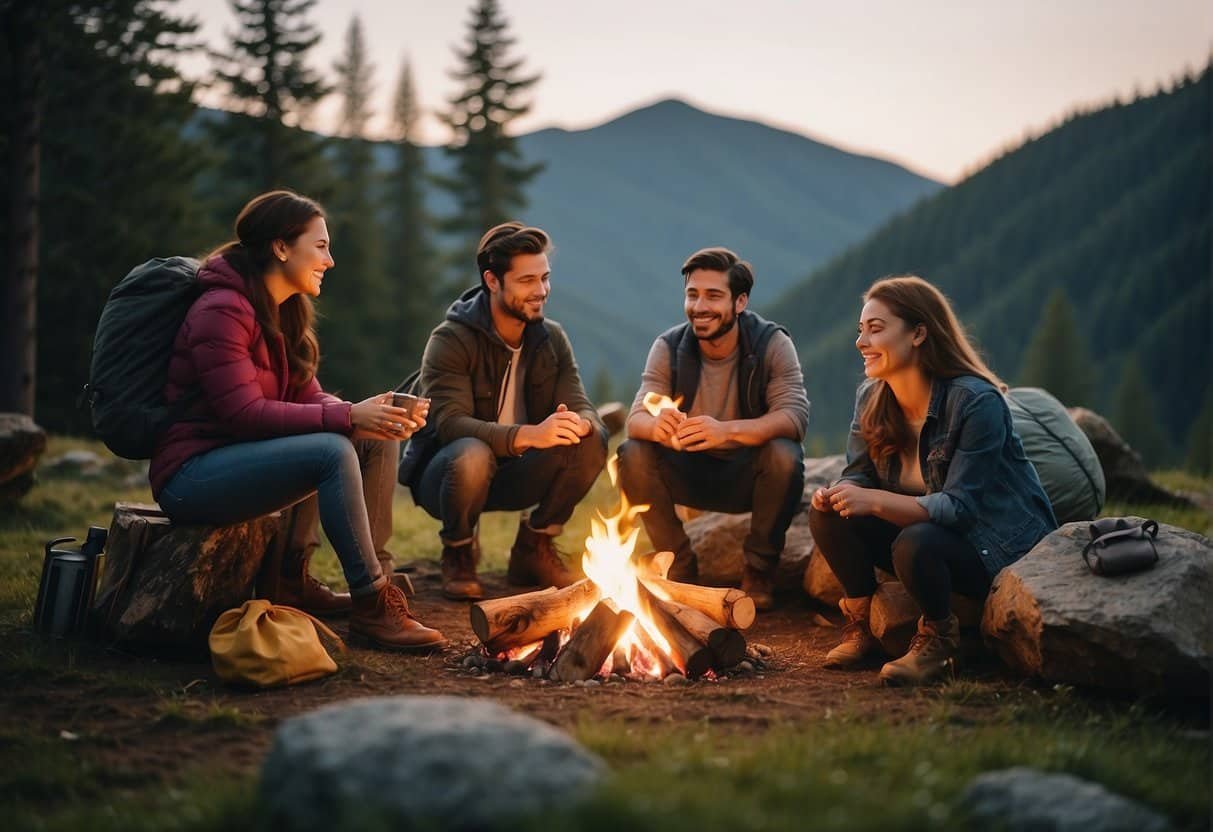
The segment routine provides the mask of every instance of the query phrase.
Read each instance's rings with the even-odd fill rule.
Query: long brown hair
[[[980,377],[1005,392],[1006,386],[986,364],[975,349],[947,299],[939,289],[917,275],[902,275],[879,279],[865,293],[863,301],[880,300],[911,329],[921,325],[926,328],[926,338],[918,348],[919,365],[929,379],[970,375]],[[860,431],[874,460],[883,459],[910,445],[912,440],[903,412],[888,384],[877,379],[860,414]]]
[[[315,313],[311,297],[297,293],[280,304],[275,303],[266,286],[265,276],[275,259],[273,244],[277,239],[292,244],[315,217],[325,217],[324,211],[316,201],[287,190],[276,190],[257,195],[243,207],[235,222],[236,239],[221,246],[208,256],[222,256],[244,279],[258,322],[266,336],[282,336],[285,345],[291,384],[297,387],[308,383],[315,374],[319,363],[319,349],[314,327]]]

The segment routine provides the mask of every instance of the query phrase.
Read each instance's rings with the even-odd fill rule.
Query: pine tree
[[[394,299],[395,322],[390,351],[393,366],[401,378],[417,367],[429,332],[438,323],[445,292],[437,255],[433,242],[433,222],[424,205],[426,174],[423,152],[416,140],[417,127],[421,112],[414,87],[411,67],[407,59],[403,64],[395,92],[392,125],[395,142],[395,164],[388,178],[386,214],[388,223],[385,248],[390,269],[391,295]]]
[[[466,44],[455,51],[461,65],[451,75],[463,88],[449,100],[449,109],[441,116],[454,135],[446,151],[455,164],[453,174],[436,180],[453,195],[457,211],[441,224],[443,230],[460,236],[464,241],[456,265],[461,271],[473,262],[473,246],[486,229],[516,216],[526,205],[523,188],[544,169],[543,163],[525,164],[514,138],[507,131],[512,122],[529,112],[531,104],[522,100],[522,95],[540,80],[541,74],[520,76],[523,59],[514,59],[506,54],[516,41],[506,34],[507,24],[495,0],[479,0],[472,13]]]
[[[1188,435],[1186,446],[1186,461],[1188,469],[1196,473],[1207,476],[1213,472],[1213,386],[1208,384],[1201,409],[1193,422]]]
[[[334,66],[342,109],[341,138],[334,142],[334,168],[341,183],[328,207],[330,232],[336,265],[319,302],[320,320],[318,329],[323,357],[319,376],[326,385],[356,400],[393,386],[397,379],[386,373],[381,358],[390,348],[391,297],[383,262],[379,229],[373,147],[366,137],[366,128],[372,116],[370,101],[373,90],[374,66],[368,63],[361,21],[354,15],[347,30],[343,54]]]
[[[205,229],[191,192],[201,165],[198,147],[181,135],[181,127],[193,116],[192,85],[180,76],[173,60],[192,49],[196,23],[164,11],[165,4],[136,0],[78,3],[50,1],[38,4],[0,5],[0,16],[36,5],[38,18],[30,37],[36,37],[44,68],[38,192],[23,191],[20,210],[10,203],[6,226],[36,229],[36,284],[27,286],[26,301],[36,304],[36,360],[39,367],[35,403],[40,423],[56,431],[85,433],[88,419],[75,409],[74,400],[87,377],[93,333],[108,291],[133,266],[153,256],[197,252],[204,244]],[[16,162],[17,150],[9,143],[12,127],[33,127],[15,106],[5,110],[1,155]],[[0,84],[15,89],[13,61],[21,50],[0,45]],[[0,320],[0,331],[9,332],[8,312]]]
[[[221,176],[215,183],[221,211],[227,211],[228,222],[240,205],[255,193],[284,186],[323,200],[333,187],[323,156],[324,142],[302,129],[312,108],[332,90],[307,63],[309,53],[321,39],[321,32],[305,18],[317,0],[228,0],[241,28],[233,35],[229,52],[213,51],[216,80],[228,91],[230,114],[209,124],[215,143],[226,152]]]
[[[1131,355],[1122,368],[1121,380],[1114,395],[1112,424],[1121,435],[1140,455],[1148,468],[1156,469],[1169,462],[1169,443],[1159,424],[1154,403],[1155,395],[1147,383],[1137,358]]]
[[[1094,369],[1087,344],[1078,325],[1065,291],[1060,287],[1055,289],[1047,303],[1039,323],[1025,351],[1017,381],[1022,386],[1043,387],[1069,407],[1091,405],[1092,377]]]

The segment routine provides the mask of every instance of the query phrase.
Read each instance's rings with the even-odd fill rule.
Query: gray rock
[[[1165,817],[1139,803],[1109,791],[1102,786],[1068,774],[1048,773],[1025,767],[1017,767],[982,774],[973,779],[962,794],[961,803],[979,823],[991,824],[1008,832],[1165,832],[1172,827]]]
[[[34,470],[46,446],[47,437],[45,431],[26,415],[15,413],[0,413],[0,503],[15,501],[25,495],[35,485]]]
[[[1066,409],[1069,415],[1091,442],[1104,473],[1107,498],[1150,503],[1159,502],[1185,507],[1195,507],[1191,500],[1159,486],[1150,479],[1141,457],[1115,430],[1102,416],[1086,408],[1077,407]]]
[[[1155,544],[1161,560],[1152,570],[1108,578],[1092,575],[1081,558],[1082,547],[1090,540],[1087,523],[1070,523],[1047,536],[1030,553],[998,574],[985,606],[981,631],[1005,662],[1024,673],[1057,682],[1177,696],[1209,694],[1212,648],[1209,599],[1213,590],[1213,546],[1201,534],[1162,524]]]
[[[729,514],[705,512],[686,522],[685,528],[699,559],[700,580],[703,584],[722,586],[740,584],[743,565],[743,542],[749,530],[751,513]],[[800,588],[813,548],[812,536],[809,530],[807,509],[812,492],[818,487],[830,483],[840,475],[845,463],[843,456],[805,460],[805,489],[800,506],[788,531],[785,545],[776,574],[776,590]]]
[[[436,829],[487,829],[515,817],[580,800],[607,774],[606,765],[556,728],[487,700],[447,696],[397,696],[361,699],[328,706],[282,722],[262,770],[259,798],[273,826],[289,830],[328,830],[346,828],[432,825]]]
[[[74,449],[52,459],[48,459],[44,464],[45,469],[56,472],[73,470],[78,471],[88,470],[93,471],[99,471],[106,465],[106,461],[100,455],[85,449]]]
[[[828,607],[837,608],[840,600],[844,593],[843,588],[818,547],[814,544],[803,577],[803,587],[805,591],[811,598]]]
[[[609,436],[615,436],[623,432],[630,408],[622,403],[615,401],[606,403],[598,407],[598,415],[607,429]]]
[[[834,455],[826,457],[805,459],[804,467],[806,498],[811,497],[812,491],[821,486],[829,486],[841,476],[846,464],[844,455]]]

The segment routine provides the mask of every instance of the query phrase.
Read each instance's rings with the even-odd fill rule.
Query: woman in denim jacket
[[[817,489],[812,498],[810,525],[814,539],[845,590],[840,605],[847,621],[842,642],[827,655],[826,667],[844,668],[858,665],[881,651],[867,622],[877,567],[894,572],[923,611],[908,654],[884,665],[879,675],[886,684],[925,684],[943,677],[958,654],[959,624],[949,605],[951,592],[982,599],[996,574],[1026,553],[1056,525],[1051,505],[1013,427],[1002,383],[975,352],[943,293],[918,276],[900,276],[877,281],[866,293],[856,340],[867,377],[858,390],[844,473],[833,487]]]

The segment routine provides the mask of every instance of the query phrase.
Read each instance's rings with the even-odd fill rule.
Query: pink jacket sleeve
[[[351,432],[350,404],[322,393],[323,398],[300,402],[289,402],[266,398],[257,377],[257,369],[252,359],[255,325],[251,307],[246,310],[247,301],[242,298],[236,303],[227,302],[217,291],[215,301],[199,303],[191,310],[187,346],[193,358],[199,381],[210,406],[218,418],[229,425],[237,436],[250,439],[326,431],[347,434]]]

